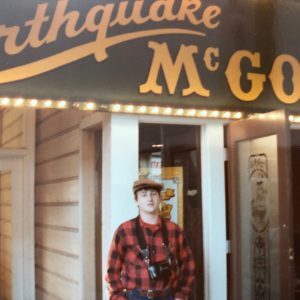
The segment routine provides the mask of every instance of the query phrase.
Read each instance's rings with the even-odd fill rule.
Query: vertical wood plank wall
[[[36,135],[35,202],[35,223],[36,295],[36,299],[79,299],[80,295],[79,287],[80,273],[79,255],[80,251],[79,228],[79,172],[80,160],[79,156],[80,138],[79,124],[81,120],[87,113],[74,110],[41,110],[37,112]]]
[[[1,135],[0,133],[1,138],[0,143],[1,143],[1,147],[6,148],[20,148],[25,146],[23,137],[24,135],[24,113],[23,109],[19,108],[9,108],[1,111],[1,127],[0,125]]]
[[[12,208],[11,185],[11,172],[1,172],[0,175],[0,300],[8,300],[12,299]]]

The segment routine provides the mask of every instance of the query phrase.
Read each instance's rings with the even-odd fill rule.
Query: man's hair
[[[160,195],[161,190],[160,189],[151,187],[145,187],[140,189],[135,191],[134,194],[134,199],[137,200],[137,195],[138,191],[144,190],[148,191],[149,190],[153,190],[157,191],[160,196],[161,194]]]

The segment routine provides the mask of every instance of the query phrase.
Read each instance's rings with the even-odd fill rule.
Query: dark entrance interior
[[[196,283],[194,286],[192,297],[193,300],[200,300],[204,299],[203,257],[202,224],[201,191],[200,160],[200,126],[178,125],[146,124],[140,124],[139,131],[139,155],[140,167],[144,167],[145,162],[150,161],[154,157],[154,163],[158,163],[162,168],[175,167],[181,167],[183,172],[183,228],[189,241],[191,247],[196,261]]]
[[[292,151],[291,155],[292,167],[292,191],[294,218],[294,231],[295,265],[295,299],[300,300],[300,217],[299,219],[300,211],[300,152],[300,130],[291,130],[291,137]]]

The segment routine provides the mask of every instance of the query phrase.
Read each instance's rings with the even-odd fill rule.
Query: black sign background
[[[143,38],[123,43],[112,47],[107,50],[109,56],[105,61],[97,62],[93,55],[46,73],[30,78],[10,83],[0,84],[0,96],[16,96],[41,98],[66,99],[74,101],[85,101],[89,99],[104,103],[119,102],[137,104],[152,104],[188,107],[195,107],[229,109],[239,109],[253,111],[271,110],[285,108],[295,112],[300,112],[300,100],[293,104],[285,104],[276,97],[268,79],[264,84],[264,90],[256,100],[249,102],[245,102],[238,99],[232,93],[226,80],[225,71],[231,56],[238,50],[247,50],[251,52],[260,52],[262,68],[255,69],[248,64],[242,65],[245,71],[269,75],[274,61],[277,56],[284,53],[294,56],[299,62],[300,41],[299,37],[300,21],[300,0],[279,1],[275,0],[216,0],[202,2],[201,12],[207,5],[216,5],[222,8],[221,22],[217,29],[211,30],[201,27],[207,34],[206,38],[184,35],[165,35]],[[168,94],[164,78],[160,73],[159,82],[163,87],[163,92],[160,96],[152,93],[143,95],[139,93],[139,85],[144,84],[147,78],[153,55],[153,50],[148,48],[148,41],[154,41],[160,43],[167,42],[174,60],[181,45],[197,45],[199,53],[195,56],[201,80],[206,89],[210,89],[210,96],[206,98],[194,94],[183,98],[181,90],[189,86],[184,71],[180,76],[176,90],[174,95]],[[35,61],[84,43],[95,40],[95,34],[86,32],[73,39],[69,39],[64,36],[64,30],[60,30],[58,41],[35,49],[28,47],[20,54],[8,56],[4,53],[3,46],[5,41],[5,37],[0,37],[0,71]],[[0,25],[13,26],[21,26],[20,43],[25,39],[28,33],[28,28],[24,27],[24,22],[33,18],[38,3],[49,3],[47,15],[52,17],[57,1],[11,0],[1,0]],[[169,22],[164,21],[160,23],[149,23],[142,25],[117,26],[109,29],[108,34],[110,36],[122,33],[156,28],[175,27],[195,30],[196,26],[188,24]],[[121,1],[92,0],[69,0],[67,11],[76,10],[81,11],[81,18],[84,19],[89,9],[98,4],[116,3],[116,8]],[[214,72],[208,71],[205,67],[203,61],[203,55],[206,47],[217,47],[220,51],[220,68]],[[290,80],[292,73],[288,66],[283,69],[287,78],[285,84],[287,92],[291,90]],[[249,82],[244,75],[242,85],[246,92],[250,87]],[[41,36],[47,32],[50,22],[44,24]],[[297,85],[300,85],[300,78],[297,78]],[[148,0],[149,5],[154,1]],[[181,1],[174,1],[179,5]]]

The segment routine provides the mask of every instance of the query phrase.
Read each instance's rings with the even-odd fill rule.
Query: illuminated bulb
[[[115,104],[112,106],[112,110],[115,111],[120,111],[121,109],[121,105],[119,104]]]
[[[80,103],[76,102],[74,104],[73,102],[73,107],[78,108],[80,107]]]
[[[190,110],[189,109],[188,115],[191,116],[195,116],[196,112],[196,110],[194,109]]]
[[[202,110],[200,113],[200,115],[204,117],[207,116],[208,112],[206,110]]]
[[[95,103],[90,102],[86,104],[86,108],[89,110],[94,110],[96,106],[95,107]]]
[[[52,105],[52,101],[51,100],[47,100],[44,102],[44,106],[50,108]]]
[[[156,114],[159,112],[159,107],[154,107],[151,109],[151,113]]]
[[[58,106],[60,108],[65,108],[67,104],[66,101],[59,101]]]
[[[177,115],[183,115],[184,111],[183,109],[178,109],[176,112]]]
[[[1,104],[4,105],[8,105],[10,103],[10,99],[8,98],[2,98],[1,100]]]
[[[218,117],[219,115],[219,111],[213,111],[211,114],[212,117]]]
[[[231,113],[229,112],[225,112],[223,115],[224,118],[230,118],[231,117]]]
[[[172,108],[168,107],[164,109],[164,113],[168,115],[172,113]]]
[[[132,105],[130,105],[126,107],[126,111],[131,112],[133,112],[134,108]]]
[[[293,122],[294,120],[294,116],[292,115],[289,116],[289,121]]]
[[[234,114],[234,118],[236,119],[240,119],[242,117],[242,113],[240,112],[238,112]]]
[[[147,110],[146,106],[142,106],[140,107],[139,107],[138,111],[141,113],[145,113]]]
[[[38,102],[36,99],[32,99],[30,102],[30,106],[34,107],[37,106]]]
[[[24,103],[24,99],[20,98],[16,100],[15,103],[16,106],[22,106]]]

